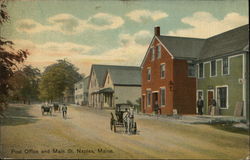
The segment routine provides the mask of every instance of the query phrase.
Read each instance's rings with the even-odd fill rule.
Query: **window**
[[[147,106],[150,106],[151,104],[151,91],[147,91]]]
[[[151,80],[151,68],[148,68],[147,71],[147,80]]]
[[[153,46],[150,50],[151,54],[151,61],[153,61],[155,57],[155,52]]]
[[[226,109],[227,107],[227,96],[228,92],[227,94],[228,90],[227,92],[227,87],[218,87],[217,90],[217,103],[219,107],[223,109],[223,108]]]
[[[199,76],[197,77],[202,78],[203,78],[204,75],[203,68],[204,70],[203,66],[204,68],[203,63],[199,63]]]
[[[157,47],[157,58],[160,59],[161,57],[161,46],[159,44]]]
[[[228,60],[228,58],[223,58],[223,62],[222,71],[223,75],[228,75],[229,73]]]
[[[216,76],[216,60],[212,60],[214,61],[211,61],[210,66],[211,66],[210,71],[210,76]]]
[[[195,64],[193,63],[188,63],[188,76],[193,77],[195,77],[196,72],[195,68]]]
[[[203,91],[202,90],[198,90],[197,95],[197,101],[200,96],[202,100],[203,98]]]
[[[161,79],[165,78],[165,64],[161,64],[160,67],[160,75]]]
[[[161,106],[165,106],[166,104],[166,92],[165,88],[161,88],[160,90],[161,102]]]

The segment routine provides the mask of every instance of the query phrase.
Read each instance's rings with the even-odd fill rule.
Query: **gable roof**
[[[162,45],[164,45],[163,47],[168,50],[173,58],[194,59],[204,59],[222,55],[229,54],[233,52],[242,51],[246,51],[246,49],[248,50],[249,39],[248,34],[249,36],[249,24],[242,26],[225,32],[214,36],[207,39],[193,38],[184,37],[166,36],[161,35],[159,36],[154,36],[149,46],[151,46],[151,45],[155,39],[159,40]],[[149,49],[148,49],[141,65],[141,66],[144,64],[145,60],[148,55],[149,51]]]
[[[201,51],[201,52],[198,58],[200,59],[204,59],[217,56],[221,56],[223,55],[233,53],[231,52],[243,51],[245,48],[249,43],[249,24],[242,26],[214,36],[207,39],[205,44]]]
[[[174,57],[175,58],[197,58],[205,42],[205,39],[193,38],[182,37],[166,36],[157,36],[157,37],[162,43],[171,53]]]
[[[108,69],[108,72],[110,75],[114,85],[118,85],[135,86],[141,86],[141,68],[139,67],[133,67],[119,66],[121,67],[113,68]]]
[[[123,71],[123,72],[121,75],[122,70],[127,70],[129,72],[131,71],[132,74],[133,70],[140,68],[135,66],[123,66],[109,65],[105,65],[93,64],[91,70],[91,75],[93,70],[94,71],[95,71],[96,76],[99,86],[102,87],[103,85],[104,79],[105,81],[106,76],[105,76],[108,70],[117,70],[113,72],[112,72],[115,80],[117,81],[118,78],[116,77],[118,76],[124,77],[126,79],[132,78],[130,77],[126,77],[124,76],[127,75],[129,75]],[[140,73],[138,74],[139,78],[141,76]],[[120,71],[120,74],[119,72],[117,73],[117,71]],[[124,74],[125,74],[126,75],[122,75]],[[119,80],[118,81],[120,82]],[[116,75],[117,74],[117,76]]]

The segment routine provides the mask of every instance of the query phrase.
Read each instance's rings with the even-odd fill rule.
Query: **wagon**
[[[52,117],[52,106],[46,105],[42,105],[41,107],[42,115],[44,115],[45,111],[48,115],[49,113]]]
[[[59,104],[57,103],[53,103],[53,107],[54,111],[59,111],[60,113],[61,108]]]
[[[111,111],[110,129],[114,131],[116,133],[118,128],[122,128],[123,129],[125,133],[136,134],[137,130],[137,125],[135,121],[134,120],[133,108],[132,105],[123,103],[124,104],[116,104],[115,111],[115,116]]]

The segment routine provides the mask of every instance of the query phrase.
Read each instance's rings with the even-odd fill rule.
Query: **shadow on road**
[[[25,105],[24,107],[16,106],[12,106],[8,107],[8,108],[4,113],[4,115],[7,117],[1,118],[0,119],[0,126],[13,126],[26,124],[33,123],[37,122],[38,120],[37,118],[29,114],[28,111],[30,110],[31,106],[29,106]]]
[[[233,126],[233,123],[228,123],[224,124],[216,124],[210,125],[213,127],[217,129],[222,130],[229,132],[240,134],[247,135],[249,135],[249,131],[247,129],[241,128],[237,128]]]

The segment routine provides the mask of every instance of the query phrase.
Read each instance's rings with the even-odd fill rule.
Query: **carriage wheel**
[[[135,121],[134,126],[134,132],[136,135],[137,131],[137,125]]]
[[[111,118],[110,123],[110,128],[112,132],[113,126],[113,120]]]
[[[115,120],[113,126],[114,124],[114,132],[116,132],[116,123]]]

